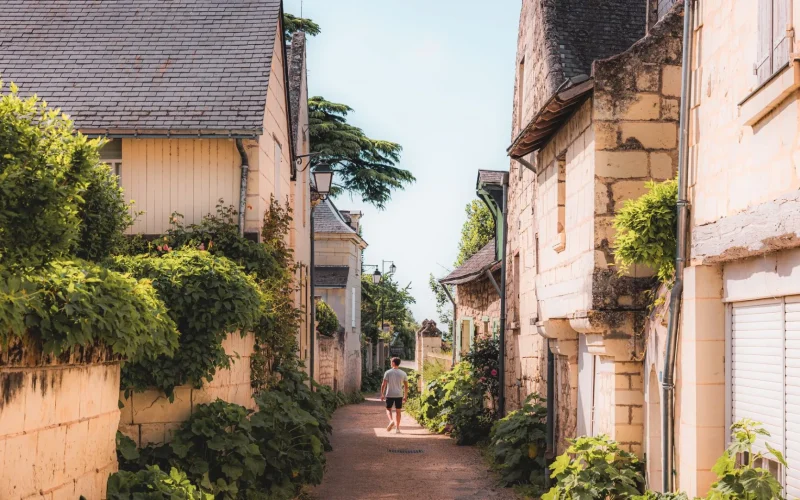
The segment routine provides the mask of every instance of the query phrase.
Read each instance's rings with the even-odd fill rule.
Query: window
[[[566,195],[566,162],[565,155],[561,155],[556,161],[557,189],[557,225],[556,223],[557,235],[556,240],[553,246],[555,251],[560,252],[565,249],[566,239],[565,221]]]
[[[282,153],[282,149],[280,144],[275,138],[274,157],[274,188],[275,196],[276,200],[280,201],[281,195],[281,171]]]
[[[522,121],[525,105],[525,82],[524,78],[525,68],[525,60],[524,56],[520,61],[518,69],[518,81],[517,124],[518,131],[522,130]]]
[[[758,84],[764,83],[774,74],[784,67],[789,61],[790,39],[787,35],[790,21],[788,17],[788,0],[758,0],[758,33],[757,60],[754,66],[754,71],[757,76]]]
[[[108,164],[111,167],[112,171],[117,177],[121,184],[122,168],[122,141],[119,139],[112,139],[101,148],[100,153],[100,160],[104,163]]]

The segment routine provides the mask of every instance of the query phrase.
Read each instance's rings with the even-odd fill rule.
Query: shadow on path
[[[371,397],[363,404],[346,406],[336,411],[332,421],[334,432],[332,438],[333,451],[327,454],[327,467],[323,483],[311,491],[311,497],[318,500],[361,499],[466,499],[475,500],[513,499],[517,498],[510,489],[498,487],[475,447],[458,447],[449,437],[429,433],[404,412],[400,434],[388,433],[385,428],[387,421],[383,405],[377,397]],[[422,450],[418,453],[396,453],[409,450]]]

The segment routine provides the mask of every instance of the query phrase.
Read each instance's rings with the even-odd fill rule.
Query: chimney
[[[360,225],[359,221],[363,214],[361,212],[357,211],[351,211],[352,212],[349,212],[350,221],[350,225],[357,233]]]

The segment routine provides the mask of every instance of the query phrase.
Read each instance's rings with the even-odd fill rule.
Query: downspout
[[[546,429],[546,444],[545,459],[548,463],[556,456],[555,438],[556,419],[555,402],[555,355],[550,348],[550,340],[547,340],[545,346],[547,350],[547,373],[546,390],[547,406]],[[551,478],[549,467],[545,467],[545,487],[550,488]]]
[[[499,416],[502,418],[505,414],[505,348],[506,316],[507,250],[508,237],[507,236],[507,216],[508,194],[508,175],[506,174],[503,179],[503,185],[502,226],[502,236],[503,240],[502,244],[501,267],[501,292],[499,346],[499,392],[498,396]]]
[[[451,294],[447,286],[439,282],[439,284],[442,288],[453,306],[452,335],[452,347],[453,367],[456,363],[456,321],[457,308],[456,303]]]
[[[687,196],[688,127],[690,100],[690,68],[693,37],[692,33],[694,9],[694,0],[684,0],[684,22],[682,64],[681,105],[679,124],[679,131],[677,217],[677,243],[675,269],[675,282],[671,291],[668,326],[662,383],[662,481],[664,492],[674,492],[674,459],[675,377],[678,343],[678,336],[683,286],[683,272],[685,268],[687,255],[686,247],[687,239],[689,203]]]
[[[241,174],[238,218],[238,223],[239,235],[243,237],[245,232],[245,221],[246,201],[248,182],[249,163],[246,151],[243,144],[242,139],[238,138],[235,141],[236,146],[241,158]]]
[[[310,212],[310,259],[309,276],[311,292],[310,309],[310,334],[309,338],[310,348],[310,361],[309,374],[313,391],[315,363],[315,344],[316,322],[316,308],[314,279],[315,257],[314,206],[312,202]]]

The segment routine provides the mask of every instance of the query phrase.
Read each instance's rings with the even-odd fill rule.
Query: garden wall
[[[125,398],[123,392],[118,395],[123,404],[119,424],[119,430],[134,440],[139,447],[169,442],[173,431],[188,419],[197,405],[212,402],[218,398],[228,402],[235,403],[251,409],[255,408],[251,383],[250,358],[253,352],[254,336],[250,333],[243,337],[237,333],[229,335],[223,343],[226,353],[235,356],[231,361],[231,368],[218,370],[212,381],[199,390],[188,386],[176,387],[172,404],[162,392],[154,389],[132,394],[131,398]]]
[[[81,495],[89,499],[105,498],[107,477],[117,470],[115,436],[119,420],[118,397],[120,378],[120,361],[106,349],[90,347],[77,349],[58,358],[40,355],[21,345],[12,345],[0,355],[0,499],[11,500],[33,496],[57,499],[78,499]]]
[[[331,388],[335,391],[342,390],[343,384],[343,368],[344,364],[343,351],[343,337],[337,334],[337,337],[318,336],[319,354],[319,370],[318,380],[320,384],[325,385]]]

